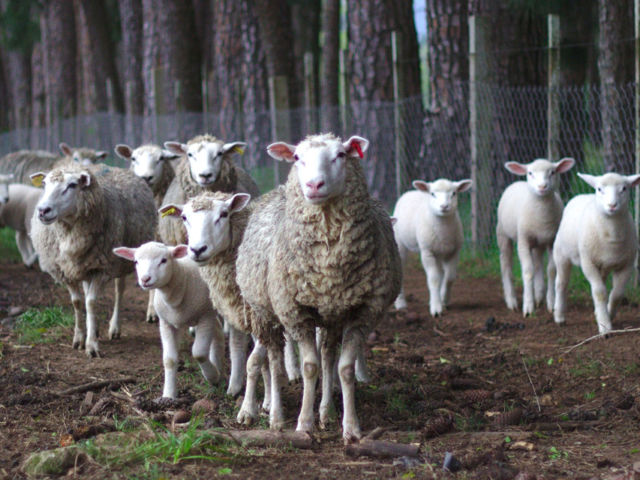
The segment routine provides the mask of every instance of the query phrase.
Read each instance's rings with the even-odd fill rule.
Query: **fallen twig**
[[[59,396],[64,396],[73,394],[78,393],[82,393],[91,390],[95,390],[111,385],[119,385],[129,383],[134,383],[138,380],[132,377],[129,377],[121,379],[113,380],[96,381],[81,385],[69,388],[60,392],[53,392]]]
[[[541,412],[541,407],[537,393],[535,387],[533,383],[526,364],[523,357],[521,355],[521,359],[530,383],[532,387],[533,391],[536,401],[539,412]]]
[[[345,450],[346,455],[353,457],[366,456],[378,458],[401,457],[405,456],[410,457],[418,457],[419,445],[409,444],[404,444],[385,441],[373,440],[365,440],[358,443],[346,445]]]
[[[640,328],[626,328],[628,329],[616,330],[612,330],[606,333],[601,333],[588,338],[584,340],[577,344],[570,347],[565,347],[565,353],[569,353],[575,349],[587,343],[599,338],[609,336],[607,335],[622,333],[629,333],[636,332],[640,331]]]
[[[282,431],[282,432],[266,430],[236,430],[216,431],[208,431],[214,436],[219,436],[229,438],[237,444],[245,447],[249,446],[258,447],[287,447],[291,446],[300,449],[310,449],[318,444],[311,435],[306,432],[288,431]]]
[[[382,427],[377,427],[373,429],[373,430],[363,437],[361,441],[375,440],[379,438],[387,429]]]

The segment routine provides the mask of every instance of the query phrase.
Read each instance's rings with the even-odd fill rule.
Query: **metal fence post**
[[[404,56],[402,46],[402,33],[395,30],[391,32],[391,41],[393,73],[394,113],[394,145],[396,188],[396,196],[400,197],[404,192],[407,182],[404,174],[407,163],[406,149],[404,147],[405,136],[404,108],[403,101],[406,96],[405,87],[404,71],[402,63]]]
[[[560,52],[559,48],[560,38],[560,19],[558,15],[552,14],[547,16],[548,22],[548,69],[547,102],[547,158],[550,162],[559,160],[559,143],[560,111],[558,89],[560,81]]]
[[[290,104],[288,90],[288,78],[281,75],[279,76],[269,77],[268,82],[272,141],[284,141],[291,142]],[[274,184],[276,186],[286,181],[289,169],[289,164],[285,161],[274,160]]]

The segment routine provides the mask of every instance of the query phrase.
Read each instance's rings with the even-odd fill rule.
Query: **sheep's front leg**
[[[261,370],[264,388],[264,396],[262,405],[262,409],[267,412],[269,412],[271,408],[271,388],[272,388],[270,367],[267,361],[264,365],[263,363]]]
[[[534,297],[535,307],[540,306],[544,298],[545,291],[543,261],[544,249],[536,247],[531,250],[534,270],[534,279],[533,283],[534,289]]]
[[[301,375],[298,361],[295,349],[295,343],[289,334],[285,333],[284,359],[285,367],[287,375],[289,381],[294,381],[300,379]]]
[[[343,334],[342,349],[339,362],[339,372],[342,390],[343,406],[343,438],[345,443],[351,443],[360,439],[361,435],[360,427],[355,405],[355,360],[358,350],[362,347],[363,341],[363,335],[361,330],[357,328],[347,328]]]
[[[210,360],[210,356],[212,345],[216,331],[215,319],[210,318],[208,319],[202,319],[196,327],[195,338],[192,348],[192,356],[199,364],[202,374],[209,384],[214,384],[218,382],[222,373]],[[220,331],[216,342],[220,342],[221,331]],[[224,337],[221,341],[224,342]]]
[[[248,335],[238,330],[229,324],[229,347],[231,370],[227,394],[234,396],[238,395],[242,390],[244,380],[246,365],[246,353],[248,345]]]
[[[269,346],[268,353],[271,382],[270,387],[271,395],[271,406],[269,411],[270,425],[270,429],[279,429],[283,428],[285,419],[283,409],[281,395],[281,388],[283,381],[283,374],[282,370],[283,356],[282,346]],[[269,386],[265,385],[265,395],[268,387]]]
[[[421,251],[421,259],[426,276],[429,293],[430,312],[433,317],[441,315],[443,311],[443,307],[440,295],[440,289],[442,278],[442,270],[437,259],[426,249]]]
[[[16,231],[15,235],[16,243],[17,247],[22,258],[24,264],[29,268],[31,268],[37,257],[37,255],[34,250],[31,242],[26,232],[22,231]]]
[[[502,233],[500,227],[497,230],[497,238],[500,254],[499,259],[500,257],[501,276],[503,285],[503,290],[505,302],[508,308],[512,310],[517,310],[518,306],[517,299],[515,294],[513,270],[513,244],[512,240]]]
[[[162,346],[164,374],[164,384],[162,398],[176,399],[176,375],[178,367],[178,330],[170,324],[163,320],[160,320],[159,325]]]
[[[442,282],[440,295],[444,306],[448,305],[452,285],[457,275],[457,267],[458,263],[459,253],[456,253],[449,259],[443,262],[444,276]]]
[[[74,331],[74,335],[72,345],[73,349],[84,349],[85,343],[84,331],[82,327],[84,312],[82,297],[82,290],[80,286],[76,284],[68,284],[67,288],[69,292],[74,312],[74,318],[75,322]]]
[[[594,306],[596,321],[598,325],[599,333],[604,334],[611,330],[611,322],[607,307],[607,295],[606,286],[601,273],[597,267],[589,260],[585,258],[581,258],[581,267],[584,274],[590,284]]]
[[[236,419],[239,424],[251,425],[254,421],[258,419],[258,405],[256,391],[257,382],[260,375],[261,367],[263,366],[267,352],[266,348],[263,346],[259,340],[255,339],[254,347],[246,363],[247,377],[245,392],[244,398],[239,412]]]
[[[558,324],[562,324],[565,322],[566,308],[566,295],[568,283],[570,278],[571,268],[572,265],[569,259],[561,257],[557,254],[554,254],[553,259],[557,269],[555,283],[554,321]]]
[[[149,292],[148,303],[147,307],[146,320],[149,323],[154,323],[158,321],[158,316],[155,310],[154,303],[155,290],[151,289]]]
[[[547,277],[547,291],[546,296],[547,308],[549,312],[552,312],[553,310],[555,299],[555,289],[556,271],[556,267],[551,248],[548,252]]]
[[[398,296],[395,301],[395,308],[399,310],[407,308],[407,304],[404,292],[404,288],[402,284],[401,285],[400,292]],[[398,244],[398,250],[402,269],[404,273],[408,251],[402,244]]]
[[[87,336],[85,346],[86,354],[91,357],[99,356],[98,337],[98,322],[96,309],[97,305],[97,296],[102,290],[104,283],[103,278],[95,278],[89,281],[83,281],[83,286],[85,297],[86,320],[87,328]],[[112,331],[110,326],[110,337]]]
[[[125,285],[125,277],[123,276],[115,279],[114,283],[115,287],[114,308],[112,316],[110,320],[109,327],[109,339],[113,339],[120,338],[121,333],[120,328],[120,314],[121,302],[124,291]]]
[[[610,319],[613,320],[620,300],[624,294],[625,287],[630,278],[633,273],[633,267],[635,261],[632,265],[625,269],[612,273],[612,289],[610,293],[607,307]]]
[[[319,361],[315,343],[315,338],[314,329],[311,327],[306,329],[298,339],[298,344],[302,361],[303,387],[303,396],[301,408],[296,429],[298,431],[313,431],[314,423],[314,413],[313,409],[315,400],[315,395],[316,383],[319,371]]]
[[[320,428],[325,429],[329,424],[335,411],[332,397],[334,381],[334,372],[335,362],[338,340],[336,334],[323,329],[323,335],[319,338],[321,339],[320,352],[322,372],[322,395],[319,410],[319,422]]]
[[[519,260],[521,265],[523,286],[523,316],[527,316],[534,313],[534,268],[534,264],[531,249],[526,238],[519,238],[517,247]]]

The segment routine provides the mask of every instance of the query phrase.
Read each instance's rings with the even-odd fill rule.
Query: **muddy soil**
[[[516,478],[615,478],[631,471],[634,462],[640,461],[640,360],[638,356],[639,333],[615,334],[566,351],[572,346],[598,333],[588,297],[571,301],[565,327],[557,327],[544,309],[529,319],[505,309],[499,279],[460,277],[454,286],[450,307],[440,319],[429,316],[424,276],[415,263],[404,279],[410,305],[406,312],[392,312],[367,340],[367,358],[373,381],[357,386],[357,407],[363,431],[384,427],[383,440],[420,443],[420,461],[346,457],[337,424],[322,434],[320,448],[306,451],[272,448],[235,449],[229,464],[193,460],[146,471],[140,465],[107,468],[89,460],[73,467],[67,475],[88,478],[208,478],[223,475],[232,478]],[[224,386],[208,387],[192,362],[186,360],[179,373],[180,404],[159,408],[152,402],[162,391],[161,351],[157,325],[144,323],[146,296],[131,278],[124,302],[122,339],[110,341],[105,338],[111,287],[101,301],[102,319],[101,358],[87,358],[84,353],[71,348],[72,328],[64,329],[59,336],[44,334],[49,342],[22,346],[7,321],[0,330],[0,478],[24,478],[20,465],[30,452],[58,447],[73,437],[77,441],[115,427],[114,420],[147,416],[170,425],[172,412],[201,398],[210,398],[217,407],[204,420],[207,425],[233,427],[239,400],[224,395]],[[13,307],[41,307],[59,304],[70,310],[67,292],[38,270],[27,270],[21,264],[0,263],[0,320]],[[640,328],[637,303],[625,302],[614,322],[614,329]],[[118,379],[134,377],[126,387],[112,385],[86,393],[58,395],[66,389],[93,381]],[[290,428],[294,428],[301,391],[299,382],[285,388],[284,401]],[[442,464],[447,451],[454,455],[457,473],[443,473]],[[185,338],[180,358],[187,359],[189,346]],[[339,391],[334,394],[341,415]]]

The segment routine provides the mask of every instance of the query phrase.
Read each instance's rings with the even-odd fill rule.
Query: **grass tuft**
[[[68,328],[74,324],[73,316],[58,306],[41,309],[30,309],[21,315],[16,324],[15,330],[18,335],[18,340],[20,344],[43,343],[53,341],[59,337],[62,333],[64,328]]]
[[[17,263],[21,262],[21,256],[17,247],[15,240],[15,230],[8,228],[0,228],[0,258],[2,258],[9,263]]]

